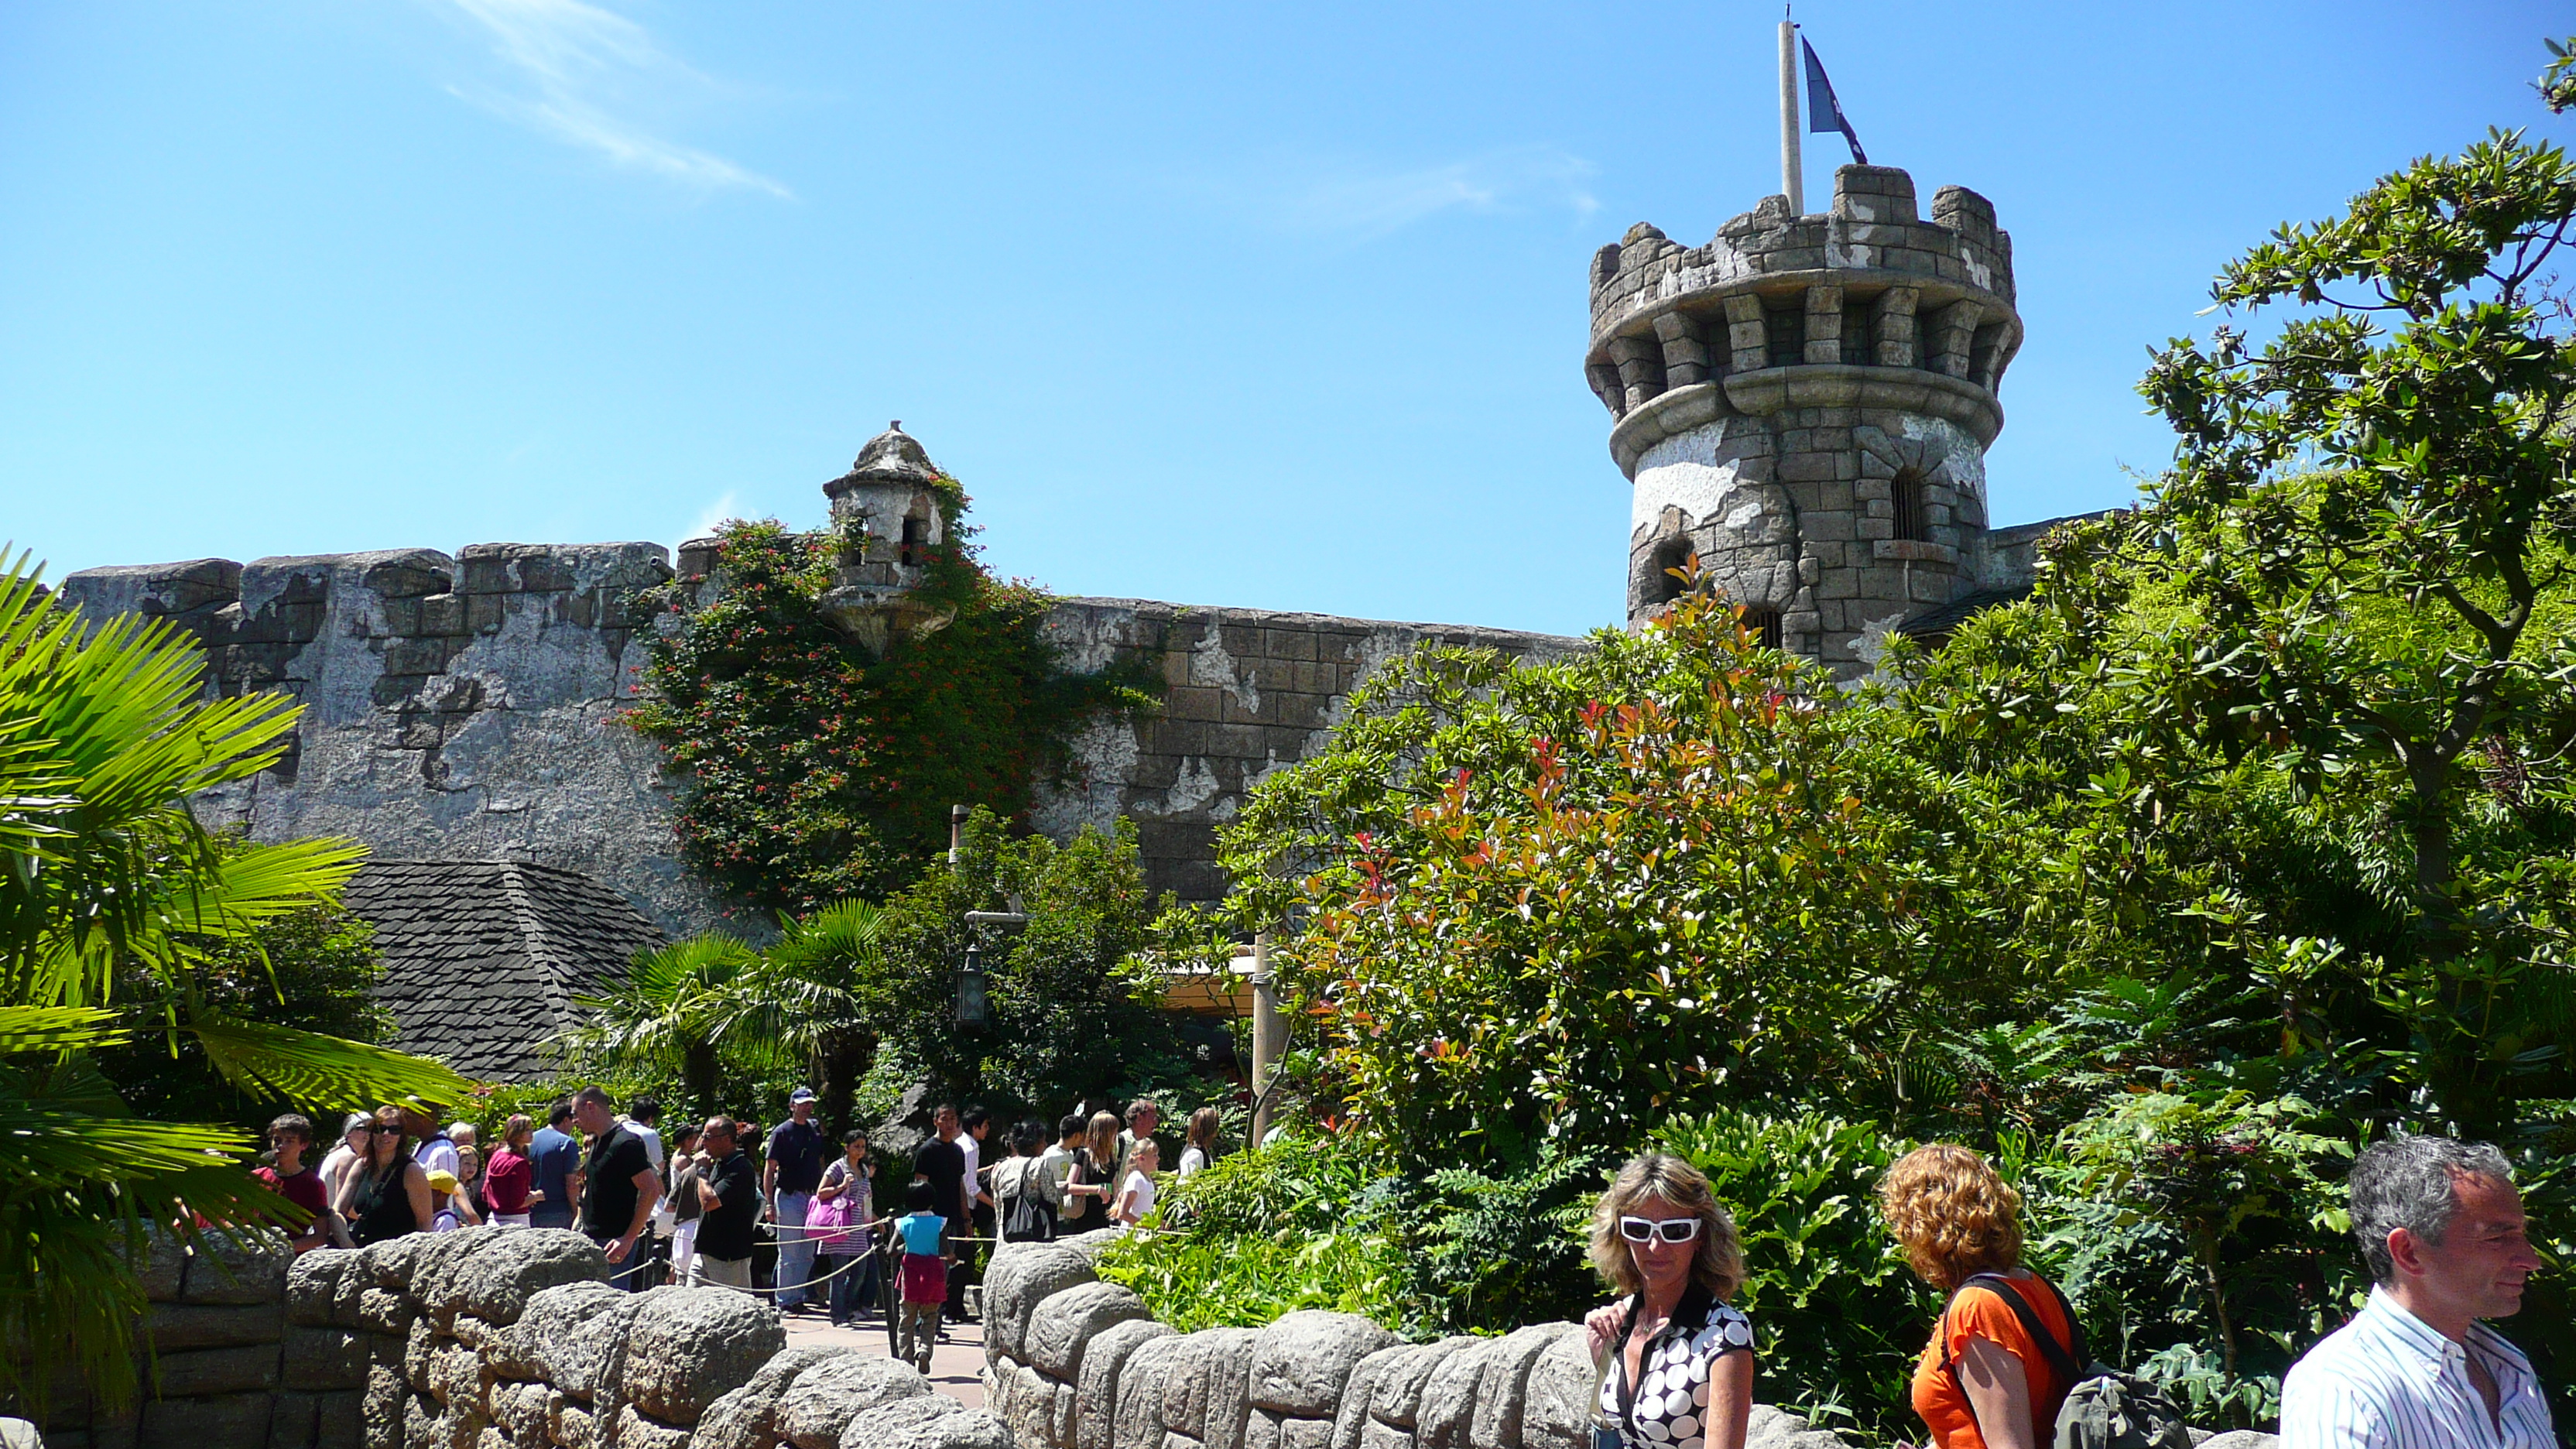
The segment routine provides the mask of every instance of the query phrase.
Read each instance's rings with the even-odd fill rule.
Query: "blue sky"
[[[586,0],[279,0],[171,5],[18,2],[0,18],[0,531],[65,570],[102,563],[506,541],[678,540],[728,512],[819,523],[823,483],[894,416],[969,486],[991,565],[1061,591],[1576,632],[1619,615],[1627,500],[1580,366],[1590,252],[1640,219],[1694,244],[1778,186],[1771,5],[699,5]],[[2562,8],[2532,4],[1819,4],[1799,12],[1874,160],[1986,193],[2013,234],[2028,341],[2004,389],[2009,424],[1990,457],[1995,517],[2010,522],[2119,503],[2169,449],[2131,390],[2151,343],[2195,327],[2215,268],[2284,220],[2316,218],[2411,155],[2457,149],[2496,123],[2562,134],[2528,91]],[[1809,197],[1827,194],[1838,138],[1810,138]]]

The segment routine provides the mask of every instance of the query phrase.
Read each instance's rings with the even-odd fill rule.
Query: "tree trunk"
[[[872,1034],[855,1031],[827,1032],[815,1054],[819,1118],[836,1137],[872,1124],[852,1122],[855,1089],[874,1058],[876,1043]]]
[[[682,1074],[684,1091],[702,1122],[724,1110],[718,1099],[720,1087],[720,1068],[715,1048],[711,1043],[696,1042],[689,1045],[684,1054]]]
[[[2514,1114],[2508,1082],[2484,1071],[2485,1021],[2493,988],[2471,969],[2475,941],[2454,894],[2457,870],[2453,827],[2448,806],[2456,765],[2429,742],[2410,746],[2405,755],[2411,796],[2406,824],[2413,857],[2412,893],[2418,915],[2413,939],[2419,967],[2431,973],[2437,985],[2437,1020],[2418,1024],[2427,1080],[2442,1111],[2461,1132],[2473,1138],[2491,1138],[2510,1125]]]

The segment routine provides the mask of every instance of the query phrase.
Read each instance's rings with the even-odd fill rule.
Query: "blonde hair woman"
[[[2057,1361],[2082,1362],[2082,1352],[2067,1305],[2054,1287],[2022,1265],[2021,1198],[1978,1152],[1946,1142],[1916,1148],[1891,1167],[1879,1190],[1882,1215],[1918,1275],[1950,1295],[1912,1378],[1911,1401],[1931,1432],[1932,1449],[2031,1449],[2054,1442],[2056,1418],[2073,1381]],[[2023,1310],[2055,1342],[2041,1345],[2025,1325]]]
[[[1177,1177],[1185,1179],[1208,1166],[1215,1158],[1221,1119],[1219,1109],[1212,1105],[1199,1107],[1188,1119],[1185,1144],[1178,1163]]]
[[[1601,1421],[1616,1424],[1624,1449],[1743,1449],[1755,1374],[1750,1319],[1727,1303],[1743,1282],[1743,1261],[1732,1218],[1716,1200],[1705,1176],[1679,1157],[1649,1152],[1626,1163],[1596,1205],[1591,1236],[1591,1262],[1622,1297],[1586,1318],[1595,1361],[1606,1363],[1596,1411]]]

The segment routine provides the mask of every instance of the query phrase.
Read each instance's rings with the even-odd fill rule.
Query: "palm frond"
[[[130,1034],[112,1026],[115,1014],[105,1008],[14,1006],[0,1005],[0,1056],[18,1053],[87,1050],[124,1043]]]
[[[247,1091],[268,1091],[304,1106],[347,1111],[400,1100],[447,1106],[465,1100],[471,1084],[442,1063],[386,1048],[280,1025],[219,1018],[202,1018],[185,1028],[203,1047],[210,1063],[228,1080]]]

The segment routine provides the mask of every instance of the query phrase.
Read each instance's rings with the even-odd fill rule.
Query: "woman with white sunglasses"
[[[1750,1319],[1727,1303],[1745,1276],[1732,1217],[1716,1202],[1706,1177],[1679,1157],[1649,1152],[1627,1162],[1596,1206],[1591,1241],[1591,1261],[1623,1297],[1586,1317],[1594,1359],[1603,1369],[1595,1417],[1597,1449],[1606,1449],[1614,1431],[1619,1449],[1743,1449],[1755,1375]]]

